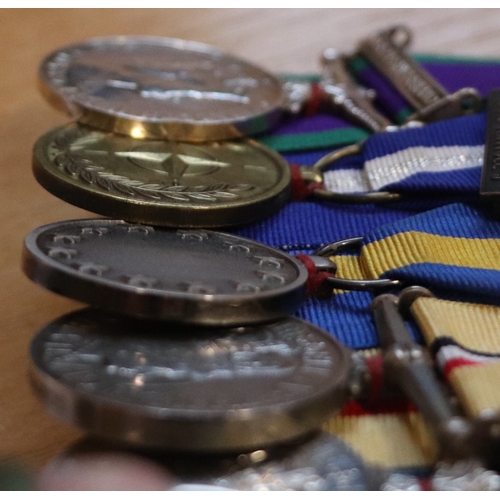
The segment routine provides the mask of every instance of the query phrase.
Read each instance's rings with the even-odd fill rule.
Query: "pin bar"
[[[284,81],[283,88],[285,97],[284,109],[293,114],[303,112],[314,100],[315,88],[319,90],[318,102],[326,108],[330,108],[336,114],[344,117],[355,124],[374,132],[378,132],[396,130],[398,127],[376,109],[372,103],[376,93],[372,90],[362,87],[351,77],[346,66],[346,56],[341,54],[334,49],[326,49],[321,57],[322,71],[322,77],[316,87],[308,82]]]
[[[436,378],[430,361],[424,349],[413,340],[399,311],[398,297],[391,294],[383,294],[375,298],[371,306],[383,354],[384,377],[390,385],[398,387],[415,405],[421,413],[434,435],[439,447],[442,458],[459,459],[465,458],[475,454],[470,445],[472,428],[468,420],[459,415],[451,405]]]
[[[346,116],[349,119],[374,132],[386,131],[396,127],[372,105],[372,101],[375,96],[374,91],[363,88],[358,85],[350,75],[345,65],[345,57],[333,49],[328,49],[323,52],[322,60],[323,72],[322,79],[319,84],[327,100],[333,107],[335,111]]]
[[[380,71],[416,110],[415,114],[410,117],[408,121],[417,120],[427,122],[431,122],[477,112],[482,104],[482,98],[475,88],[464,88],[452,94],[448,94],[446,90],[425,70],[405,52],[412,39],[410,30],[405,26],[395,26],[362,40],[358,46],[358,52]]]

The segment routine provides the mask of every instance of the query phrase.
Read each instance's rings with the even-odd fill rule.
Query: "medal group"
[[[54,321],[35,335],[31,348],[33,386],[49,413],[117,446],[162,456],[162,460],[186,483],[200,483],[229,489],[380,489],[391,479],[369,466],[337,437],[320,429],[347,400],[368,390],[369,368],[356,354],[316,325],[292,316],[310,295],[335,286],[331,247],[314,255],[292,256],[276,248],[214,229],[237,228],[275,214],[292,199],[294,171],[280,155],[250,137],[273,128],[287,113],[300,111],[312,98],[311,84],[284,83],[259,68],[203,44],[152,37],[117,37],[94,39],[58,50],[46,57],[39,68],[43,91],[51,103],[75,117],[76,121],[48,132],[35,143],[32,169],[38,182],[55,197],[107,217],[57,222],[34,230],[26,237],[22,269],[31,280],[52,291],[91,305]],[[331,49],[323,54],[324,75],[319,87],[330,108],[371,130],[388,133],[396,127],[373,107],[371,99],[354,83],[340,55]],[[411,101],[417,111],[408,122],[440,120],[458,111],[475,112],[480,98],[474,89],[463,89],[451,98],[435,83],[426,79],[436,96],[431,103]],[[374,306],[377,327],[387,332],[386,346],[410,345],[414,354],[418,346],[391,320],[399,315],[395,300],[384,294]],[[322,171],[331,159],[329,155],[314,167],[300,171],[298,183],[314,196],[326,198]],[[396,31],[390,30],[362,46],[365,56],[376,60],[393,50],[392,59],[407,57],[389,44]],[[411,390],[418,392],[423,375],[409,361],[402,372]],[[419,402],[433,414],[434,406],[423,395]],[[379,280],[386,288],[398,284],[390,280]],[[403,89],[409,83],[394,77]]]

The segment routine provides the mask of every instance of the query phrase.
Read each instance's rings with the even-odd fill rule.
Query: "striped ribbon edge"
[[[360,265],[364,275],[370,279],[376,279],[391,271],[391,278],[395,276],[395,270],[411,266],[420,266],[421,274],[425,271],[425,266],[429,267],[435,264],[442,265],[442,272],[451,272],[452,268],[457,275],[469,269],[474,269],[481,273],[481,280],[498,279],[497,273],[500,269],[500,239],[492,238],[472,238],[445,236],[412,230],[391,235],[364,245],[361,252]],[[433,266],[431,270],[435,273],[434,283],[437,287],[441,283],[437,268]]]
[[[483,163],[484,145],[465,146],[448,145],[437,147],[426,147],[420,146],[403,149],[395,153],[382,156],[366,161],[363,169],[346,169],[330,170],[324,173],[324,184],[328,190],[341,193],[377,191],[387,186],[396,184],[417,174],[426,173],[442,173],[467,169],[475,167],[481,167]]]
[[[348,401],[340,412],[324,424],[323,430],[339,437],[350,446],[368,463],[389,469],[396,470],[410,474],[417,470],[428,470],[435,462],[437,455],[437,450],[430,434],[423,419],[412,404],[403,396],[395,396],[390,397]],[[372,349],[359,351],[367,360],[380,357],[380,349]]]
[[[413,304],[411,308],[414,317],[436,359],[438,367],[454,389],[467,414],[472,417],[478,417],[484,412],[500,414],[500,392],[498,388],[500,380],[500,339],[498,333],[500,329],[500,307],[471,303],[455,302],[434,298],[419,298]]]
[[[353,127],[328,131],[324,131],[299,134],[266,134],[257,139],[271,148],[281,152],[290,152],[315,148],[338,147],[363,140],[372,134],[358,127]],[[412,54],[413,58],[420,63],[439,64],[461,64],[469,66],[480,65],[500,65],[500,58],[481,58],[466,56],[456,56],[433,54]],[[320,79],[320,74],[283,74],[276,75],[283,80],[317,83]],[[352,61],[350,68],[354,75],[362,71],[368,63],[360,57]],[[408,108],[400,111],[397,117],[398,123],[402,123],[413,111]]]
[[[500,353],[488,353],[470,350],[465,348],[458,343],[451,337],[442,336],[435,339],[430,347],[432,353],[436,360],[438,366],[445,378],[448,378],[453,370],[459,367],[466,366],[475,366],[487,363],[500,362]]]
[[[299,151],[338,147],[359,142],[372,135],[361,128],[353,127],[342,128],[322,131],[292,134],[276,135],[270,135],[258,137],[259,142],[277,151],[291,153]]]

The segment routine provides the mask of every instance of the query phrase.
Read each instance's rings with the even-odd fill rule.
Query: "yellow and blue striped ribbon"
[[[427,287],[435,294],[436,298],[418,298],[412,306],[412,313],[444,377],[449,381],[468,416],[475,418],[496,416],[500,423],[500,333],[500,221],[493,219],[482,209],[462,204],[453,204],[423,213],[380,228],[365,236],[359,264],[363,274],[370,278],[383,277],[400,280],[403,286],[418,285]]]
[[[439,297],[449,299],[500,305],[500,222],[489,217],[488,212],[463,204],[452,204],[411,217],[379,228],[365,237],[360,259],[360,265],[365,275],[370,278],[380,277],[400,280],[405,285],[420,285],[428,288]]]

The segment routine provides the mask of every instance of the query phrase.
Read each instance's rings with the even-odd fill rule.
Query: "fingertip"
[[[132,454],[122,453],[84,453],[84,454],[64,456],[58,458],[49,463],[39,474],[36,481],[37,490],[52,491],[162,491],[169,490],[175,487],[177,482],[168,471],[150,460]]]

